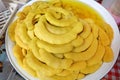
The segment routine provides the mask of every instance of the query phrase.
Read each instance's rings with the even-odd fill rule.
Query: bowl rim
[[[81,80],[93,80],[93,77],[91,76],[94,76],[94,80],[98,80],[105,76],[110,70],[114,65],[117,59],[119,52],[120,47],[120,43],[119,40],[120,42],[120,37],[119,30],[116,23],[114,19],[106,9],[98,3],[96,1],[92,0],[91,1],[85,0],[76,0],[82,2],[86,4],[96,10],[103,18],[108,24],[109,22],[112,27],[114,31],[114,39],[113,41],[115,42],[112,42],[112,46],[114,46],[114,49],[113,47],[111,48],[115,50],[113,52],[115,53],[114,60],[112,62],[108,63],[103,63],[100,69],[104,68],[105,72],[103,72],[99,70],[98,69],[95,73],[88,75],[83,79]],[[7,33],[8,31],[7,29],[6,33],[5,42],[6,51],[8,58],[10,61],[10,62],[15,69],[21,76],[27,80],[31,79],[32,78],[32,80],[38,80],[33,78],[31,77],[30,76],[28,73],[29,77],[25,75],[24,74],[24,73],[28,74],[25,72],[20,68],[18,68],[18,64],[16,64],[14,60],[16,59],[12,56],[14,55],[11,56],[12,51],[9,49],[15,44],[11,43],[11,42]],[[31,5],[32,3],[37,1],[38,0],[33,0],[29,2],[18,10],[18,12],[22,10],[25,6]],[[99,74],[99,77],[95,75],[93,74]],[[104,66],[109,66],[109,68],[107,67]],[[43,0],[41,1],[45,1],[47,0]],[[115,44],[117,45],[114,45]]]

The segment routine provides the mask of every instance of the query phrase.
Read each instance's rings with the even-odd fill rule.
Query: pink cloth
[[[117,24],[120,25],[120,16],[115,16],[117,15],[112,14]]]

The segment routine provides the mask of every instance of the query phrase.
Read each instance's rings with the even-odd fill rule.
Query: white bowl
[[[79,0],[79,1],[84,3],[90,6],[96,10],[103,18],[106,22],[110,24],[113,29],[114,33],[114,38],[111,46],[113,50],[114,54],[114,60],[112,62],[108,63],[103,63],[103,65],[99,68],[101,69],[98,69],[95,73],[88,75],[83,79],[81,80],[99,80],[107,74],[111,69],[115,63],[117,59],[119,53],[120,45],[120,37],[119,30],[116,23],[115,22],[113,18],[107,10],[98,3],[93,0]],[[6,42],[6,49],[8,57],[11,63],[16,70],[21,76],[27,80],[38,80],[38,79],[33,77],[30,75],[19,66],[16,60],[16,59],[13,54],[12,49],[12,48],[14,44],[9,38],[8,35],[8,31],[6,34],[5,44]],[[37,0],[33,0],[31,1],[22,7],[18,12],[22,10],[23,10],[23,8],[27,6],[32,4],[32,3],[36,1]]]

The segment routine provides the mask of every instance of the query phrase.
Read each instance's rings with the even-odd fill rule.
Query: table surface
[[[4,63],[3,64],[3,70],[4,71],[0,72],[0,80],[11,80],[13,79],[9,79],[10,75],[11,72],[15,73],[13,77],[14,80],[25,80],[14,70],[12,70],[13,68],[8,59],[6,55],[5,46],[5,41],[4,43],[5,39],[4,41],[5,37],[5,35],[4,37],[5,33],[2,37],[1,39],[0,37],[0,62]],[[114,66],[113,67],[101,80],[120,80],[120,54],[119,54],[118,58]]]

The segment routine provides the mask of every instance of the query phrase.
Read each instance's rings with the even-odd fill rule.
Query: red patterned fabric
[[[106,74],[102,80],[120,80],[120,53],[118,57],[118,58],[114,66],[109,72],[110,73]]]

